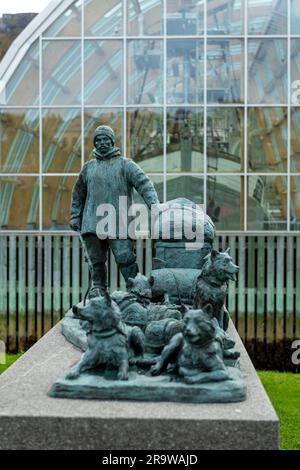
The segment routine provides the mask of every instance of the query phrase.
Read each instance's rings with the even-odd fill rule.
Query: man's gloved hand
[[[150,201],[149,205],[149,209],[150,209],[152,205],[159,205],[160,203],[159,199],[154,199]]]
[[[80,231],[81,227],[81,220],[79,219],[71,219],[70,224],[70,228],[75,231]]]

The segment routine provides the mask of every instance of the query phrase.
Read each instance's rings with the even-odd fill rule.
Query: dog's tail
[[[143,332],[139,327],[135,326],[134,325],[131,329],[128,340],[129,340],[129,346],[133,351],[135,356],[143,356],[145,349],[145,337]]]

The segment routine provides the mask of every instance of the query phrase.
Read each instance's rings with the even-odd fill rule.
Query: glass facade
[[[69,208],[72,186],[82,166],[92,155],[92,134],[97,125],[108,124],[114,128],[118,145],[124,154],[138,163],[153,181],[161,201],[185,197],[204,204],[220,232],[280,232],[300,231],[300,11],[299,0],[102,0],[65,0],[59,14],[53,11],[47,20],[17,54],[9,52],[13,59],[0,67],[0,231],[68,231]]]

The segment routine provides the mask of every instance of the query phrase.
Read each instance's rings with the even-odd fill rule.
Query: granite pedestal
[[[79,359],[81,352],[69,343],[61,334],[61,325],[58,324],[26,353],[0,377],[0,449],[104,449],[108,450],[121,449],[169,450],[222,449],[277,449],[279,429],[278,418],[243,346],[233,326],[230,326],[230,333],[236,341],[238,350],[241,351],[241,370],[246,375],[247,393],[246,401],[239,403],[213,404],[195,404],[164,402],[105,401],[50,398],[47,393],[54,381]]]

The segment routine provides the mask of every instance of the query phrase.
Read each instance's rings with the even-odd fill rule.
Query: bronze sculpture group
[[[120,150],[114,147],[114,133],[108,126],[101,126],[96,129],[94,140],[94,158],[85,165],[73,189],[71,209],[71,228],[80,231],[92,266],[92,284],[87,305],[76,305],[62,322],[62,333],[74,344],[85,351],[78,363],[53,385],[50,394],[56,397],[144,400],[165,400],[195,402],[224,402],[245,400],[246,387],[239,365],[239,352],[234,350],[235,343],[228,333],[229,317],[225,302],[229,281],[235,281],[238,268],[233,262],[228,249],[222,253],[212,248],[215,231],[212,221],[205,215],[203,249],[186,254],[178,244],[178,260],[170,262],[167,257],[154,260],[152,275],[148,278],[139,273],[134,253],[134,242],[130,239],[107,238],[102,240],[96,232],[96,207],[100,204],[110,202],[118,208],[117,196],[126,194],[131,202],[133,187],[137,190],[149,207],[158,202],[157,194],[150,180],[136,164],[120,155]],[[127,292],[117,291],[110,295],[107,290],[106,257],[110,246],[125,279]],[[195,265],[193,270],[182,266],[184,256],[189,256]],[[179,204],[185,204],[187,200],[178,200]]]

